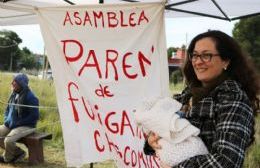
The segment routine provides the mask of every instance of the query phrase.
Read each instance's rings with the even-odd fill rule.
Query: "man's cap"
[[[20,86],[23,88],[28,87],[29,79],[26,74],[20,73],[16,75],[15,75],[13,80]]]

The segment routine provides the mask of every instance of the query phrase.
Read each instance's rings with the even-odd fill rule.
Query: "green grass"
[[[40,106],[49,107],[51,108],[40,108],[40,121],[38,122],[37,129],[40,131],[44,131],[49,132],[53,134],[53,140],[45,141],[44,146],[45,163],[33,166],[29,166],[26,161],[14,165],[8,164],[0,164],[0,168],[65,168],[66,164],[64,154],[64,150],[60,120],[57,105],[54,86],[53,81],[47,80],[40,80],[35,77],[31,76],[30,79],[30,87],[35,93],[38,97],[40,102]],[[253,145],[248,150],[246,155],[246,159],[244,164],[244,168],[260,168],[260,114],[256,119],[256,133],[255,135],[256,139]],[[0,96],[0,124],[4,123],[3,122],[3,115],[6,105],[6,103],[11,92],[11,86],[10,84],[13,78],[13,74],[0,72],[0,89],[1,87]],[[110,161],[95,163],[93,168],[115,168],[114,162]],[[183,84],[180,83],[176,85],[170,84],[170,89],[173,94],[179,93],[183,88]],[[88,168],[90,165],[86,165],[81,168]],[[1,149],[0,153],[2,153]]]
[[[169,87],[172,94],[176,94],[181,92],[184,87],[184,84],[183,83],[179,83],[175,85],[172,83],[171,82]]]
[[[256,119],[255,128],[255,140],[253,145],[251,146],[250,147],[248,151],[247,152],[245,161],[244,166],[244,167],[249,168],[260,168],[260,115],[258,115]]]

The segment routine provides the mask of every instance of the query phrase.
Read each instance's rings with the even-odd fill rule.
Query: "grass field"
[[[40,106],[44,106],[46,108],[40,108],[40,112],[41,116],[37,128],[40,131],[44,131],[49,132],[53,134],[53,140],[44,142],[44,147],[45,163],[40,165],[30,166],[24,161],[21,162],[14,165],[4,164],[0,164],[0,168],[65,168],[66,164],[64,154],[64,148],[63,144],[61,127],[57,106],[54,87],[52,81],[44,80],[40,80],[35,77],[30,77],[30,86],[35,93],[39,98],[40,102]],[[256,120],[256,140],[254,144],[250,148],[247,153],[244,168],[260,168],[260,114]],[[12,79],[13,75],[11,74],[0,72],[0,89],[1,87],[0,96],[0,124],[4,123],[3,122],[3,113],[6,106],[5,102],[6,103],[11,92],[10,84]],[[93,168],[116,168],[112,161],[107,161],[100,163],[95,163]],[[173,93],[178,93],[183,87],[182,83],[175,86],[171,84],[170,88]],[[86,168],[91,167],[88,165],[86,165],[81,168]],[[0,153],[2,153],[1,149]]]

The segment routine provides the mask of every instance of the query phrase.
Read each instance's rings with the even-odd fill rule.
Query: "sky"
[[[237,21],[230,22],[221,20],[203,17],[191,17],[187,18],[165,18],[165,29],[166,35],[167,47],[181,47],[184,43],[184,45],[188,45],[192,38],[198,34],[207,31],[208,29],[215,30],[220,30],[232,36],[232,32],[234,25]],[[41,34],[39,25],[22,25],[18,26],[0,26],[0,30],[5,29],[15,31],[23,41],[19,46],[21,48],[26,47],[30,49],[33,53],[42,54],[44,53],[44,43]]]

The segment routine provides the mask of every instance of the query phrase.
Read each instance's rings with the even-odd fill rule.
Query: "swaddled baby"
[[[160,136],[161,138],[158,143],[163,147],[155,152],[159,157],[162,162],[170,166],[174,166],[183,161],[193,156],[207,154],[208,150],[202,141],[198,136],[200,130],[191,124],[185,118],[181,118],[178,113],[182,105],[182,104],[175,100],[169,97],[166,97],[151,101],[147,101],[142,104],[139,108],[135,110],[135,114],[134,114],[137,125],[142,127],[144,132],[147,134],[152,131]]]

